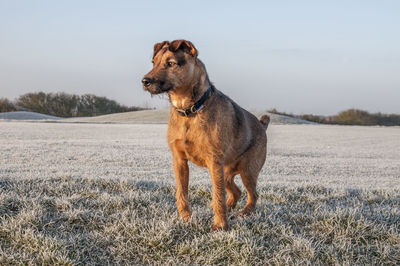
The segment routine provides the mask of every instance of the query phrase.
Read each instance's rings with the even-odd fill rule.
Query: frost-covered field
[[[46,263],[99,264],[115,263],[130,264],[229,264],[300,263],[339,264],[400,263],[400,128],[297,125],[271,125],[268,131],[268,152],[267,161],[259,178],[259,199],[257,211],[251,218],[231,220],[231,231],[214,233],[210,231],[212,212],[209,206],[211,197],[211,184],[207,171],[191,166],[190,199],[194,212],[192,222],[188,224],[178,221],[174,201],[174,178],[171,167],[171,158],[166,141],[166,124],[84,124],[0,122],[0,263]],[[238,208],[245,206],[244,194]]]

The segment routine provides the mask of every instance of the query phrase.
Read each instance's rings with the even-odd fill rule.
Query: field
[[[191,166],[190,199],[194,215],[190,224],[177,220],[174,195],[175,191],[170,155],[166,141],[166,124],[99,124],[0,122],[0,264],[173,264],[315,264],[400,264],[400,128],[305,125],[282,125],[272,124],[268,130],[268,154],[266,163],[259,178],[258,190],[260,195],[256,213],[250,217],[230,220],[231,229],[227,232],[211,233],[212,213],[210,206],[211,194],[211,182],[206,170]],[[244,206],[246,198],[243,194],[238,209]]]

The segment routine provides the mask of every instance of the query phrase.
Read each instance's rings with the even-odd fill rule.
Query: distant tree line
[[[0,112],[25,111],[29,111],[61,117],[71,117],[94,116],[115,113],[143,110],[145,108],[137,107],[127,107],[105,97],[101,97],[91,94],[78,95],[63,93],[49,93],[40,92],[36,93],[28,93],[20,96],[15,101],[11,101],[6,98],[0,98]]]
[[[17,108],[14,103],[9,100],[6,98],[0,98],[0,113],[3,112],[8,112],[17,111]]]
[[[367,125],[396,126],[400,126],[400,115],[396,114],[370,113],[366,111],[355,109],[350,109],[340,112],[336,115],[332,116],[321,116],[310,114],[297,115],[280,112],[275,109],[268,110],[271,113],[288,116],[309,121],[318,123],[327,124],[350,125]]]

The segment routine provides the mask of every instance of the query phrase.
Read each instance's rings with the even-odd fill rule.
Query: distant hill
[[[14,112],[10,112],[0,113],[0,119],[9,120],[62,120],[63,118],[58,117],[34,112],[18,111]]]
[[[159,110],[148,110],[129,112],[121,113],[92,117],[70,118],[63,120],[63,122],[72,122],[89,123],[93,122],[102,123],[168,123],[170,109],[163,109]],[[294,118],[292,117],[274,114],[269,114],[271,118],[271,124],[315,124],[317,123]],[[253,112],[257,117],[259,117],[266,112]]]
[[[70,118],[64,120],[64,122],[92,123],[168,123],[169,114],[169,110],[162,109],[160,110],[148,110],[128,112],[111,114],[92,117],[88,117]]]
[[[39,113],[22,111],[14,112],[0,113],[0,119],[7,120],[43,120],[72,123],[128,123],[151,123],[164,124],[168,123],[170,109],[162,109],[160,110],[148,110],[119,113],[105,115],[92,117],[66,118],[62,118]],[[272,124],[317,124],[312,122],[294,118],[287,116],[274,114],[270,114]],[[252,112],[258,117],[259,117],[266,112]]]

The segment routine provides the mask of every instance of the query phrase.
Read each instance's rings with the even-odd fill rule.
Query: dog
[[[176,180],[176,199],[179,217],[186,221],[190,219],[192,213],[189,207],[188,195],[189,173],[188,160],[199,166],[208,168],[212,182],[212,206],[214,213],[214,222],[211,230],[228,230],[227,214],[230,210],[234,209],[242,193],[233,180],[236,174],[240,174],[247,193],[247,204],[237,215],[242,216],[248,216],[254,211],[258,197],[256,186],[259,173],[265,162],[266,158],[267,139],[266,132],[269,122],[269,116],[265,115],[259,119],[241,107],[220,91],[216,89],[210,81],[204,64],[198,58],[198,51],[190,41],[184,40],[175,40],[171,42],[167,41],[155,44],[152,59],[153,69],[142,78],[143,89],[153,95],[164,93],[168,94],[171,105],[168,128],[168,142],[173,158],[173,167]],[[228,196],[226,200],[225,189]]]

